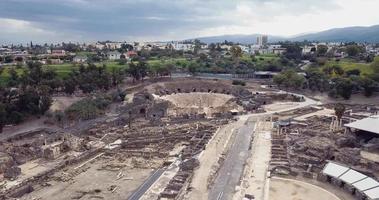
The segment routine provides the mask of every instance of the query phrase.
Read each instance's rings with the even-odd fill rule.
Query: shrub
[[[237,85],[246,86],[246,82],[239,80],[233,80],[232,84],[235,85]]]
[[[82,119],[84,120],[93,119],[99,116],[104,113],[104,111],[111,102],[109,98],[104,96],[96,96],[98,97],[90,98],[86,98],[77,102],[73,104],[65,110],[65,113],[69,119]]]

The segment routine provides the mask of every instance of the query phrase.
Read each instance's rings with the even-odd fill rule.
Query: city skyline
[[[367,26],[379,24],[379,17],[374,10],[379,6],[379,2],[372,0],[359,1],[355,0],[312,1],[268,0],[261,1],[257,0],[221,1],[202,1],[196,0],[177,2],[166,0],[153,1],[149,0],[139,1],[128,1],[113,0],[105,2],[96,0],[66,0],[55,2],[44,0],[6,0],[0,2],[0,28],[2,32],[0,39],[0,43],[26,43],[32,40],[39,43],[62,42],[91,42],[101,40],[130,41],[159,41],[180,40],[200,37],[235,34],[265,34],[281,36],[288,36],[350,26]]]

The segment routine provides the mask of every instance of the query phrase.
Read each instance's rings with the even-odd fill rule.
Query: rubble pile
[[[363,158],[360,153],[365,147],[359,139],[355,135],[341,131],[331,131],[330,128],[331,117],[321,116],[314,116],[309,118],[304,122],[308,125],[292,123],[285,129],[288,130],[279,135],[275,134],[272,135],[272,159],[270,165],[273,172],[279,168],[288,168],[292,174],[301,174],[308,177],[315,177],[322,169],[326,163],[330,160],[345,164],[366,173],[371,174],[375,173],[379,168],[379,163]],[[376,146],[376,139],[370,144],[366,142],[366,146]]]
[[[285,140],[285,136],[283,135],[272,134],[272,139],[271,154],[270,167],[270,171],[273,173],[279,173],[281,172],[277,169],[284,168],[288,168],[290,167],[290,163],[288,158],[287,147],[287,143]]]

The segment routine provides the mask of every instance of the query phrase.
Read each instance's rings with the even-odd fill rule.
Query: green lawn
[[[62,78],[67,77],[70,72],[74,69],[78,69],[80,65],[76,64],[68,63],[63,63],[65,64],[60,64],[44,65],[43,68],[47,69],[51,69],[55,71],[58,75],[58,76]],[[188,62],[185,58],[169,58],[171,59],[161,60],[148,60],[148,64],[152,67],[159,67],[159,66],[171,63],[180,66],[186,66]],[[106,68],[109,72],[114,68],[122,69],[126,69],[129,65],[120,65],[119,62],[115,61],[110,61],[109,60],[102,62],[98,63],[94,63],[98,66],[105,64]],[[6,83],[9,78],[9,74],[8,72],[11,67],[5,67],[3,73],[0,74],[0,84],[2,84]],[[22,69],[20,68],[16,69],[19,73],[20,74],[22,73]]]
[[[266,54],[264,55],[259,55],[255,56],[256,60],[256,64],[259,65],[263,65],[268,63],[269,62],[273,63],[279,60],[279,56],[274,54]],[[250,55],[244,54],[241,59],[243,61],[248,62],[252,62],[251,57]]]
[[[58,76],[62,77],[66,77],[73,69],[78,69],[79,67],[79,65],[75,65],[71,63],[63,63],[65,64],[49,65],[44,65],[44,68],[49,69],[53,69],[56,73],[57,71]],[[123,69],[127,68],[127,65],[120,65],[118,62],[114,61],[103,61],[105,62],[95,63],[98,66],[100,66],[104,64],[106,65],[106,69],[110,72],[113,68]]]
[[[370,63],[359,63],[349,59],[343,59],[343,60],[336,62],[338,61],[326,61],[328,62],[324,65],[327,66],[333,66],[337,65],[342,67],[344,70],[345,71],[354,70],[352,69],[357,69],[361,71],[361,75],[369,75],[374,73],[373,69],[371,68]]]
[[[87,56],[97,54],[93,52],[81,51],[83,52],[77,52],[76,55],[81,56]]]

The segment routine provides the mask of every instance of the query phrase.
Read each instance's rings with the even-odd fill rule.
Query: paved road
[[[139,200],[145,193],[159,178],[165,171],[167,169],[163,168],[161,168],[157,170],[146,180],[145,181],[128,199],[129,200]]]
[[[239,182],[244,169],[244,164],[248,156],[249,145],[250,145],[253,133],[254,122],[248,125],[244,125],[237,130],[236,136],[233,144],[230,149],[222,166],[216,178],[213,186],[210,191],[208,199],[213,200],[231,200],[235,191],[235,187]]]
[[[235,192],[235,188],[239,183],[249,151],[248,149],[250,144],[253,133],[254,121],[249,126],[245,125],[240,128],[236,134],[236,137],[233,142],[231,149],[229,150],[225,160],[219,171],[214,183],[209,193],[208,198],[210,200],[228,200],[232,199]],[[301,108],[317,104],[317,102],[309,98],[305,97],[305,102],[299,102],[296,106],[280,110],[263,113],[255,114],[249,114],[241,116],[239,120],[245,121],[252,117],[258,117],[269,116],[270,114],[283,112],[287,111]]]

